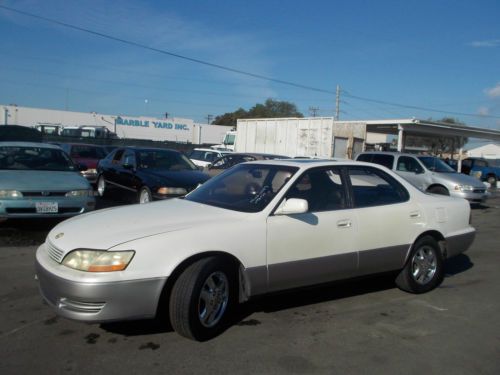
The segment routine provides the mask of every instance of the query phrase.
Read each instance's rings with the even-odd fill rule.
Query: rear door
[[[395,179],[385,172],[378,168],[366,166],[348,166],[347,171],[351,188],[351,199],[358,231],[357,242],[359,246],[359,274],[367,274],[398,269],[403,267],[406,255],[414,238],[421,229],[422,221],[422,214],[418,205],[411,201],[408,191]]]

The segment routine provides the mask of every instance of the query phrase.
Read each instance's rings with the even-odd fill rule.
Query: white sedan
[[[470,225],[470,207],[466,200],[423,193],[385,167],[361,162],[288,159],[255,162],[240,164],[203,184],[184,198],[102,210],[65,221],[54,228],[36,253],[36,270],[43,298],[63,317],[88,322],[102,322],[156,317],[159,311],[167,311],[173,328],[182,336],[205,341],[225,329],[232,308],[256,295],[398,269],[397,286],[407,292],[424,293],[438,286],[444,280],[443,260],[467,250],[476,232]]]

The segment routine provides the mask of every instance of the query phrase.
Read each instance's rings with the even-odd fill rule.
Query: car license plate
[[[57,213],[58,211],[58,203],[56,202],[36,202],[36,212],[39,213]]]

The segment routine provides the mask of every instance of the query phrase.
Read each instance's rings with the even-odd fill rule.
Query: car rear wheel
[[[435,186],[428,189],[428,192],[433,194],[444,195],[449,196],[450,195],[448,190],[444,187],[440,186]]]
[[[142,204],[144,203],[148,203],[152,201],[152,195],[151,191],[148,187],[144,186],[140,189],[138,196],[138,203]]]
[[[220,257],[208,257],[197,261],[188,267],[179,277],[175,283],[171,293],[169,307],[170,321],[175,331],[185,337],[200,341],[205,341],[218,335],[226,327],[231,309],[234,305],[236,292],[235,272],[231,264]]]
[[[399,288],[405,291],[418,294],[427,292],[435,288],[442,282],[444,274],[444,265],[442,255],[438,244],[434,238],[430,236],[424,236],[415,243],[405,266],[396,278],[396,283]]]
[[[98,178],[97,187],[98,196],[103,197],[106,191],[106,183],[104,178],[101,174]]]

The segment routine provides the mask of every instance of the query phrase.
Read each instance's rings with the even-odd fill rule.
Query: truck
[[[238,119],[236,132],[235,147],[236,152],[277,154],[292,157],[333,158],[353,158],[363,150],[366,137],[366,123],[354,121],[336,121],[331,117],[313,117],[311,118],[287,118],[265,119]]]
[[[103,126],[67,126],[62,129],[60,133],[61,136],[71,137],[88,138],[111,139],[116,139],[117,135],[109,130],[109,129]]]
[[[492,187],[496,186],[497,182],[500,177],[500,166],[495,165],[496,159],[491,160],[482,158],[470,157],[462,160],[462,173],[471,175],[483,181],[488,182]]]
[[[233,128],[225,133],[221,144],[212,145],[211,148],[218,151],[226,151],[230,152],[234,151],[235,147],[235,141],[237,133],[236,129]]]

